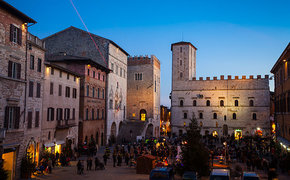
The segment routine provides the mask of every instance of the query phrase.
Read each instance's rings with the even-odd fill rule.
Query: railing
[[[75,120],[57,120],[57,124],[56,128],[59,129],[63,129],[75,126]]]
[[[32,35],[33,34],[28,33],[28,40],[41,47],[41,48],[45,48],[45,43],[36,36]]]

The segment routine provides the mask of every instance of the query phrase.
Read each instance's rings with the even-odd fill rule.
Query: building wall
[[[26,39],[27,27],[23,26],[24,22],[9,13],[1,8],[0,9],[0,70],[0,127],[4,129],[5,110],[6,106],[20,107],[19,129],[10,129],[6,131],[6,136],[3,142],[4,154],[6,150],[11,148],[15,148],[16,156],[15,164],[15,168],[16,172],[14,174],[17,179],[20,175],[20,163],[25,151],[25,148],[23,144],[24,136],[24,128],[25,102],[25,65],[26,59],[25,55],[26,49]],[[20,79],[17,79],[8,77],[8,62],[10,61],[21,64],[21,75]],[[10,23],[22,30],[22,41],[21,45],[10,41]]]
[[[173,45],[172,48],[172,60],[173,66],[171,103],[172,117],[171,116],[172,133],[178,134],[185,132],[184,127],[190,123],[190,119],[194,117],[196,118],[198,123],[201,127],[201,133],[205,134],[207,130],[210,133],[216,130],[219,135],[223,135],[223,129],[224,125],[228,125],[228,134],[230,135],[237,129],[242,130],[242,134],[253,134],[259,128],[263,129],[264,134],[270,133],[269,129],[270,103],[269,80],[267,75],[264,79],[259,76],[254,79],[252,75],[247,79],[243,75],[241,80],[237,75],[234,79],[230,76],[226,79],[222,75],[219,80],[215,76],[212,80],[208,77],[205,79],[201,78],[198,80],[190,75],[180,77],[180,60],[187,63],[182,63],[184,66],[184,72],[190,71],[187,64],[192,64],[192,62],[187,62],[187,56],[180,57],[180,46],[184,49],[194,49],[191,44]],[[249,100],[253,100],[254,105],[252,108],[249,104]],[[224,106],[220,106],[220,101],[224,100]],[[253,121],[253,115],[255,112],[257,119]],[[233,120],[233,113],[236,113],[237,118]],[[208,99],[210,102],[210,106],[205,105]],[[217,113],[217,119],[214,119],[213,114]],[[238,106],[235,106],[235,100],[238,100]],[[193,101],[196,101],[196,106],[193,105]],[[185,55],[190,52],[189,51],[185,51]],[[202,112],[203,117],[198,116]],[[180,101],[183,101],[183,105],[181,105]],[[195,61],[194,57],[191,61]],[[191,72],[195,72],[194,68]]]
[[[78,137],[77,127],[79,122],[79,114],[80,80],[79,76],[74,79],[75,75],[62,70],[51,67],[47,65],[45,66],[44,83],[44,89],[47,89],[44,91],[43,106],[42,131],[42,143],[45,144],[54,143],[58,141],[66,141],[66,138],[73,140],[75,146],[77,145],[77,141]],[[74,127],[67,128],[57,128],[57,108],[63,108],[63,118],[62,122],[64,122],[64,116],[65,108],[70,108],[70,118],[67,122]],[[49,107],[54,108],[54,121],[48,121],[48,115],[47,115]],[[66,87],[70,87],[70,97],[65,97]],[[76,88],[77,92],[76,98],[73,98],[73,88]],[[51,81],[53,84],[53,94],[50,94],[50,85]],[[61,96],[59,96],[59,85],[63,86],[62,87]],[[73,109],[75,109],[75,119],[72,119],[73,115]],[[50,74],[53,68],[54,74]],[[69,74],[69,79],[67,79],[67,74]],[[50,139],[48,137],[50,133]],[[60,71],[62,75],[60,76]]]
[[[128,109],[126,104],[127,94],[127,55],[117,47],[110,43],[108,48],[109,56],[108,54],[109,69],[113,71],[108,74],[107,89],[107,110],[106,137],[108,141],[112,133],[117,137],[118,134],[120,123],[126,119],[126,110]],[[122,68],[122,70],[119,69]],[[113,131],[112,129],[113,126]]]
[[[146,110],[147,121],[153,125],[153,136],[159,137],[160,117],[160,62],[156,57],[152,55],[151,57],[129,57],[128,60],[128,80],[127,78],[128,84],[127,92],[128,94],[127,99],[127,103],[128,107],[127,114],[128,119],[132,120],[141,121],[140,114],[142,109]],[[142,75],[142,79],[138,79],[138,74],[140,78],[141,73]]]

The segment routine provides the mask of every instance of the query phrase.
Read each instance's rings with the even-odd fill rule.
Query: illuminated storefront
[[[10,148],[12,149],[5,149],[4,151],[4,155],[3,153],[2,158],[4,162],[3,168],[8,172],[8,180],[12,180],[15,175],[16,156],[16,153],[14,148]]]
[[[218,135],[217,131],[213,131],[212,136],[217,137],[215,136],[219,136]]]
[[[242,138],[242,130],[241,129],[237,129],[233,132],[235,132],[234,135],[235,135],[235,139],[238,140],[241,138]]]
[[[255,135],[260,136],[264,135],[263,134],[263,130],[262,132],[261,128],[257,128],[255,132]]]

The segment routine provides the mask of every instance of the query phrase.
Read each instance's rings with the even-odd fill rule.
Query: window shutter
[[[10,41],[13,42],[13,33],[14,27],[11,23],[10,25]]]
[[[20,46],[22,43],[22,32],[21,28],[18,28],[18,37],[17,42]]]
[[[12,62],[10,60],[8,63],[8,77],[12,77]]]
[[[6,106],[5,110],[5,114],[4,127],[5,128],[7,129],[8,127],[9,113],[9,107]]]
[[[47,110],[47,121],[49,121],[49,117],[50,109],[49,107]]]
[[[38,111],[36,111],[35,118],[35,127],[39,127],[39,116],[40,112]]]
[[[15,116],[14,124],[15,122],[14,127],[15,129],[19,129],[20,117],[20,107],[16,107],[15,110],[15,115],[14,118]]]
[[[54,108],[50,109],[52,110],[51,113],[52,111],[51,116],[51,121],[55,120],[54,119]]]
[[[21,64],[17,63],[16,66],[17,64],[17,79],[20,79],[21,77]]]

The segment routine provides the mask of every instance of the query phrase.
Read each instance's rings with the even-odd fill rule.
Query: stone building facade
[[[275,108],[275,119],[277,130],[277,137],[281,139],[281,142],[284,138],[285,139],[289,142],[283,142],[283,144],[288,144],[288,148],[290,151],[290,95],[290,64],[289,66],[290,60],[290,43],[289,43],[276,62],[271,71],[274,75],[275,79],[275,90],[274,94]]]
[[[44,66],[45,46],[43,42],[37,37],[29,33],[28,32],[27,45],[27,63],[26,72],[27,80],[26,78],[27,83],[26,88],[26,111],[25,115],[26,115],[24,136],[25,138],[24,143],[26,146],[26,150],[33,158],[38,165],[39,160],[39,156],[42,145],[41,140],[41,127],[42,113],[43,93],[44,89],[43,85],[44,73]]]
[[[60,52],[65,52],[70,55],[85,57],[89,58],[101,65],[110,69],[113,73],[109,73],[107,78],[106,97],[106,110],[105,133],[106,143],[112,137],[117,137],[120,125],[126,118],[126,109],[127,87],[127,59],[128,53],[119,46],[114,42],[108,39],[95,35],[74,27],[70,27],[64,30],[45,38],[46,46],[47,50],[47,54],[59,53]]]
[[[0,145],[0,157],[2,157],[4,161],[4,168],[9,172],[9,179],[15,179],[20,177],[20,167],[21,159],[26,153],[27,143],[25,131],[26,129],[26,107],[27,99],[26,95],[27,73],[25,68],[27,64],[26,54],[27,50],[26,44],[28,31],[27,24],[36,23],[35,21],[12,6],[4,1],[0,1],[0,80],[0,127],[6,131],[6,137]]]
[[[79,108],[79,104],[80,84],[80,75],[75,72],[69,70],[57,65],[53,63],[45,62],[44,85],[43,105],[42,130],[41,140],[45,148],[49,152],[55,153],[57,152],[61,153],[62,148],[67,144],[70,144],[72,148],[77,147],[78,139]]]
[[[127,100],[127,104],[128,108],[127,113],[128,120],[141,121],[145,122],[143,134],[139,134],[146,137],[159,137],[160,131],[160,61],[153,55],[150,57],[146,56],[146,57],[141,56],[139,57],[128,57],[128,77]]]
[[[172,115],[171,119],[172,133],[176,135],[180,135],[185,132],[185,128],[190,122],[190,118],[196,118],[199,125],[200,125],[202,134],[211,134],[221,136],[231,135],[234,134],[237,138],[244,135],[251,135],[256,133],[265,135],[270,133],[269,118],[270,114],[270,102],[269,79],[267,74],[264,78],[258,75],[257,78],[242,76],[242,78],[228,76],[226,80],[223,75],[218,79],[216,77],[196,80],[195,70],[196,54],[196,49],[190,42],[180,42],[171,45],[172,55],[172,81],[171,104]]]
[[[93,138],[97,145],[103,146],[105,141],[105,126],[106,94],[106,83],[107,75],[110,71],[105,67],[88,58],[81,57],[68,55],[65,53],[58,53],[46,56],[46,61],[52,62],[62,67],[77,73],[81,75],[80,82],[80,109],[79,113],[80,117],[79,126],[79,144],[87,144]]]

